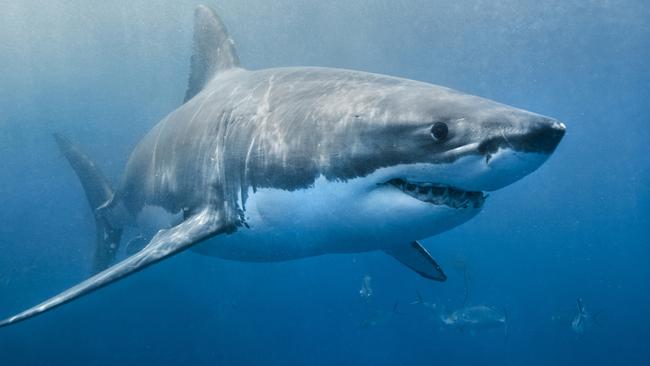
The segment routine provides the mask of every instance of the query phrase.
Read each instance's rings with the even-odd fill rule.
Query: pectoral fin
[[[422,276],[426,278],[438,281],[445,281],[447,277],[441,268],[422,245],[415,240],[408,245],[396,246],[396,247],[384,250],[385,252],[393,257]]]
[[[129,275],[143,269],[148,266],[182,251],[199,242],[221,233],[231,232],[234,228],[227,223],[222,213],[208,208],[190,217],[182,223],[168,230],[158,232],[146,247],[139,252],[124,260],[40,304],[0,322],[0,328],[32,317],[82,296]]]

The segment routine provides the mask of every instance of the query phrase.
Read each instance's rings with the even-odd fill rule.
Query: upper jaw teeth
[[[443,185],[431,183],[419,183],[411,182],[398,178],[390,180],[386,183],[395,187],[407,194],[419,200],[437,205],[445,205],[454,208],[466,208],[470,207],[477,208],[481,208],[487,196],[480,192],[470,192]]]

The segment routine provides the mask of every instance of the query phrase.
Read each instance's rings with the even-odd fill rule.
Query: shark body
[[[216,13],[201,5],[196,10],[190,81],[184,103],[160,122],[141,140],[130,156],[120,184],[113,189],[90,158],[63,136],[55,136],[60,148],[79,177],[97,221],[96,275],[36,306],[0,322],[2,327],[41,313],[115,281],[190,247],[205,255],[234,260],[263,262],[288,260],[332,253],[351,253],[382,250],[425,277],[436,280],[445,280],[443,271],[418,241],[456,227],[474,217],[483,207],[486,191],[495,191],[514,182],[538,168],[552,153],[565,133],[565,125],[554,119],[428,83],[358,71],[311,67],[246,70],[241,65],[233,43]],[[113,265],[125,227],[138,226],[148,242],[139,252]]]

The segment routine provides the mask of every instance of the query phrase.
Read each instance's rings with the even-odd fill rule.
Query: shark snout
[[[500,148],[513,150],[517,152],[542,154],[549,155],[554,151],[563,137],[566,131],[566,126],[562,122],[551,119],[544,119],[528,126],[525,130],[515,129],[505,129],[497,131],[491,137],[484,140],[480,143],[478,149],[480,153],[486,156],[488,160],[492,154],[496,153]]]
[[[559,121],[549,118],[536,118],[517,125],[509,124],[500,129],[492,131],[492,135],[479,143],[478,152],[483,156],[482,163],[485,169],[480,169],[471,186],[484,191],[491,191],[499,189],[511,184],[534,171],[543,164],[556,148],[565,134],[566,126]]]
[[[566,126],[561,122],[549,119],[543,123],[540,123],[524,134],[519,136],[515,135],[512,140],[513,146],[515,150],[533,153],[551,154],[556,148],[566,132]]]

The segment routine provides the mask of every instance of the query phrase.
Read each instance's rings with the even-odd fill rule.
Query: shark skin
[[[565,125],[555,119],[429,83],[359,71],[314,67],[300,67],[245,70],[223,23],[212,9],[200,5],[196,10],[190,77],[184,103],[161,121],[135,146],[117,188],[110,187],[95,164],[69,141],[59,135],[56,140],[83,185],[97,223],[98,235],[94,276],[32,308],[0,322],[1,327],[35,316],[129,275],[188,248],[218,258],[257,262],[282,261],[333,253],[355,253],[382,250],[426,278],[445,281],[444,272],[419,241],[463,224],[482,211],[487,192],[506,187],[537,169],[552,154],[565,133]],[[131,256],[113,265],[125,227],[139,229],[148,244]]]

